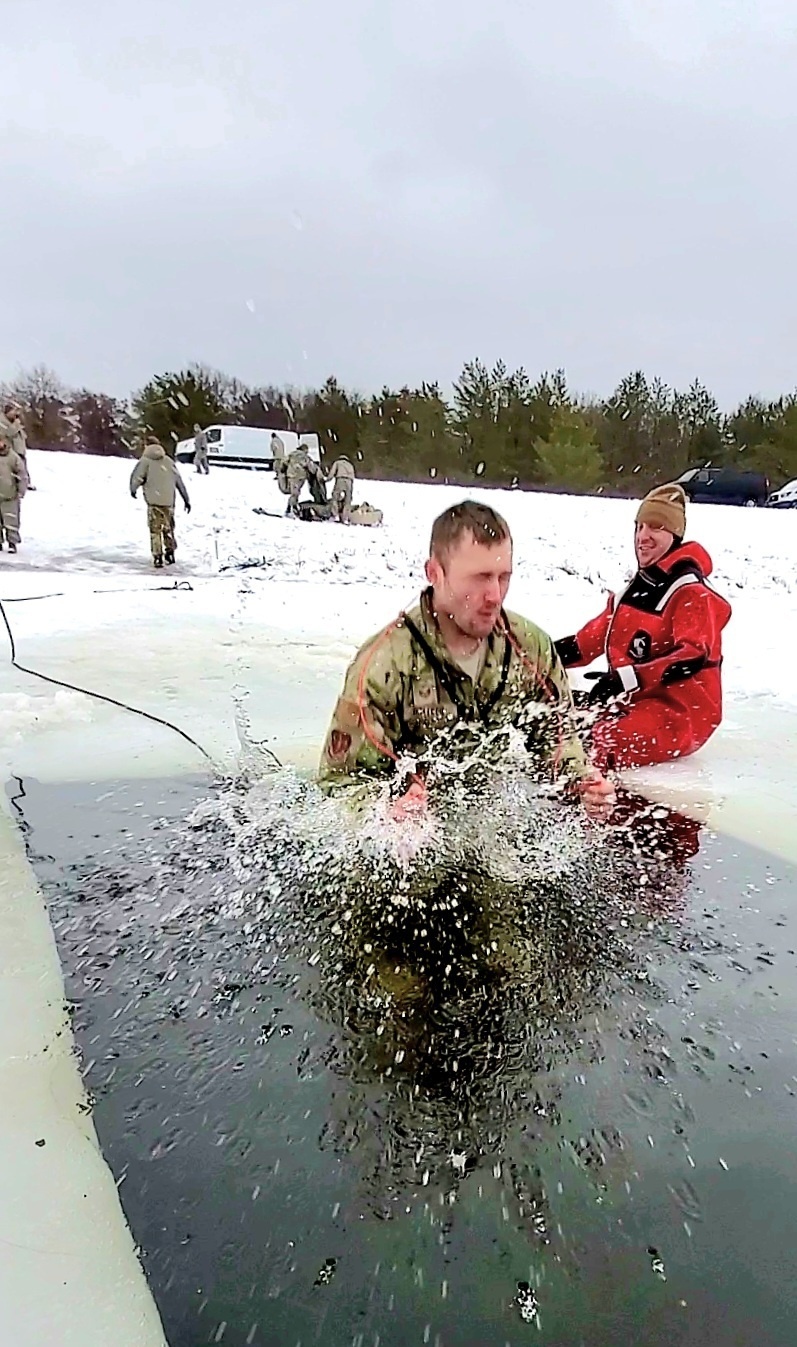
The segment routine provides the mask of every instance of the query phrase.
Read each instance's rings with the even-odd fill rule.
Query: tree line
[[[436,382],[366,395],[345,388],[332,376],[317,390],[247,385],[203,365],[158,375],[125,401],[86,389],[68,390],[52,371],[40,366],[3,385],[4,398],[21,405],[31,447],[107,455],[137,455],[148,432],[156,434],[168,449],[193,434],[193,424],[227,423],[317,433],[325,456],[347,453],[361,477],[405,481],[423,481],[638,495],[655,483],[675,478],[688,468],[710,463],[766,473],[774,487],[797,476],[797,391],[770,401],[752,395],[730,413],[722,413],[715,398],[698,379],[682,392],[639,371],[626,375],[607,398],[586,398],[571,390],[561,369],[532,380],[523,368],[511,372],[501,361],[492,368],[477,359],[465,365],[448,398]]]

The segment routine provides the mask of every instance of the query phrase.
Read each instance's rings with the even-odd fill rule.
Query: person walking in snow
[[[584,666],[605,655],[609,667],[606,673],[586,675],[594,680],[588,699],[590,705],[604,707],[593,728],[593,758],[600,771],[649,765],[687,756],[704,746],[722,720],[722,633],[731,616],[731,605],[708,584],[713,562],[701,544],[683,541],[686,530],[686,496],[680,484],[668,484],[652,490],[641,503],[636,516],[634,546],[639,569],[626,589],[610,597],[604,611],[573,635],[555,642],[561,662],[568,668]]]
[[[6,541],[9,552],[16,553],[21,541],[20,528],[20,505],[28,486],[27,468],[24,459],[12,448],[8,438],[4,433],[0,433],[0,550]]]
[[[207,434],[198,424],[194,424],[194,464],[198,474],[209,474],[208,448],[208,439]]]
[[[326,481],[333,481],[332,496],[333,513],[341,523],[349,524],[351,520],[350,513],[355,475],[355,469],[349,458],[342,454],[334,462],[326,475]]]
[[[161,568],[164,562],[168,565],[174,564],[176,548],[175,525],[175,508],[176,490],[180,493],[185,505],[186,513],[190,513],[190,500],[184,483],[175,463],[166,453],[162,445],[154,435],[149,435],[142,456],[133,470],[130,481],[130,491],[134,499],[139,488],[143,488],[143,493],[147,508],[151,547],[155,568]]]
[[[0,435],[5,438],[24,464],[27,478],[27,490],[34,490],[30,477],[27,458],[27,437],[19,406],[11,401],[4,405],[3,413],[0,417]]]

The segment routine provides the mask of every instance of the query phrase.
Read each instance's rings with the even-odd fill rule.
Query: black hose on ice
[[[145,719],[173,731],[200,753],[217,773],[219,768],[209,753],[189,734],[178,726],[167,720],[107,695],[49,676],[20,664],[17,659],[15,642],[4,604],[10,601],[26,601],[24,598],[15,600],[0,600],[0,611],[8,636],[11,653],[11,665],[19,671],[52,685],[90,697]],[[29,602],[37,598],[57,597],[53,595],[30,596]]]

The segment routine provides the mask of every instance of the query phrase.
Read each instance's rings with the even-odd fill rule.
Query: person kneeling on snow
[[[167,565],[174,564],[176,547],[175,530],[175,492],[179,492],[185,504],[186,513],[190,512],[190,502],[186,488],[175,464],[154,435],[149,435],[143,454],[133,471],[130,481],[131,496],[135,499],[137,491],[142,486],[147,509],[152,554],[155,567],[160,568],[165,560]]]
[[[481,749],[501,752],[500,741],[511,727],[521,732],[537,770],[569,787],[591,817],[605,817],[614,802],[613,788],[588,762],[571,724],[572,702],[567,679],[549,636],[527,619],[506,611],[503,606],[512,572],[512,542],[507,523],[488,506],[467,501],[446,510],[434,523],[426,569],[428,584],[419,602],[364,645],[351,664],[325,740],[319,774],[320,783],[328,792],[376,777],[391,778],[399,793],[391,809],[396,820],[424,811],[426,804],[425,771],[417,768],[417,759],[462,761]],[[416,770],[408,781],[401,760],[405,755],[416,758]]]
[[[730,604],[706,582],[712,570],[712,559],[700,544],[684,541],[686,497],[678,483],[654,488],[642,502],[637,513],[634,546],[639,569],[624,592],[611,596],[604,611],[575,634],[555,642],[564,667],[586,666],[604,654],[609,663],[608,673],[587,675],[595,680],[589,695],[589,705],[606,705],[593,729],[593,757],[600,771],[656,764],[693,753],[704,745],[722,721],[721,663],[722,655],[721,634],[731,615]]]

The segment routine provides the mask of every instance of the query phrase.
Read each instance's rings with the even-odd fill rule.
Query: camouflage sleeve
[[[384,775],[392,769],[400,730],[398,707],[399,703],[400,675],[391,654],[389,641],[386,648],[378,648],[382,637],[378,637],[359,652],[347,671],[342,692],[337,702],[323,747],[318,776],[319,784],[327,791],[359,782],[365,777]]]
[[[552,756],[554,769],[557,775],[576,781],[593,774],[581,739],[576,730],[573,700],[567,674],[551,638],[544,632],[530,623],[521,621],[513,624],[515,630],[520,639],[527,657],[536,664],[540,677],[547,683],[555,699],[559,724]]]

